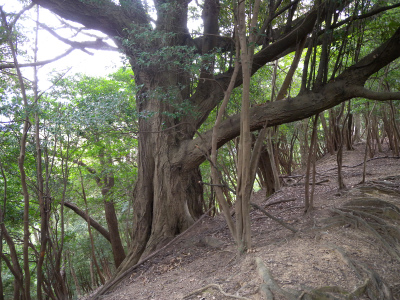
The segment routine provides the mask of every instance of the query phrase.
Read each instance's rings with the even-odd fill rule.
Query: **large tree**
[[[138,180],[134,191],[134,244],[118,272],[125,271],[143,256],[147,255],[190,226],[202,212],[202,190],[199,166],[206,158],[211,149],[212,130],[199,133],[200,128],[210,114],[221,102],[232,77],[235,52],[234,32],[235,2],[212,0],[192,3],[193,9],[189,8],[190,0],[155,0],[154,5],[140,0],[108,0],[32,0],[33,2],[50,10],[61,17],[100,31],[110,36],[129,59],[138,89],[136,97],[139,120]],[[369,52],[350,50],[348,38],[357,31],[359,40],[353,39],[362,47],[364,32],[359,28],[366,28],[366,21],[373,20],[385,13],[398,12],[396,1],[342,1],[330,0],[310,1],[300,1],[271,0],[261,2],[257,28],[252,28],[252,34],[257,33],[255,41],[255,52],[251,68],[251,74],[268,64],[295,51],[301,43],[307,53],[304,62],[303,85],[299,95],[272,102],[265,98],[265,104],[250,109],[251,130],[261,129],[266,124],[273,126],[306,118],[354,97],[362,97],[379,100],[400,99],[400,92],[376,92],[365,89],[364,84],[372,75],[400,56],[400,28],[390,27],[391,37],[374,40],[375,49]],[[240,115],[232,115],[220,123],[218,131],[218,147],[240,134]],[[189,33],[188,24],[194,20],[189,18],[193,10],[201,13],[202,33]],[[242,84],[241,70],[235,81],[236,88]],[[215,63],[224,57],[228,58],[225,63]],[[246,1],[246,5],[251,6],[253,1]]]

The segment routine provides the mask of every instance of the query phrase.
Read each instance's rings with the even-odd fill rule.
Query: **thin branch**
[[[277,218],[270,214],[264,209],[258,205],[254,203],[250,202],[250,205],[255,208],[259,210],[264,214],[273,220],[277,222],[286,228],[295,233],[298,231],[298,230],[287,224],[278,218]]]
[[[36,4],[32,3],[30,4],[26,7],[25,7],[19,12],[15,15],[13,20],[9,22],[9,28],[15,27],[14,26],[19,19],[22,15],[24,13],[34,7],[35,5]]]
[[[102,38],[98,38],[94,41],[88,41],[80,42],[72,41],[68,39],[61,36],[52,29],[46,25],[42,23],[39,22],[38,24],[52,35],[64,43],[69,45],[74,48],[84,51],[84,52],[92,55],[94,55],[85,49],[87,48],[101,50],[105,50],[118,51],[118,48],[112,46],[104,42]]]
[[[40,61],[29,63],[22,63],[17,65],[20,68],[25,67],[29,67],[42,66],[58,60],[66,56],[76,49],[77,48],[71,47],[65,52],[64,53],[53,58],[48,60]],[[14,63],[10,63],[6,64],[0,65],[0,70],[12,68],[16,68],[16,66]]]
[[[395,8],[400,7],[400,3],[399,3],[389,6],[382,7],[374,9],[373,9],[369,12],[362,15],[356,16],[351,16],[333,25],[332,25],[331,29],[334,29],[339,27],[346,23],[351,22],[355,20],[359,20],[371,17],[379,13]]]
[[[109,232],[101,225],[91,217],[87,215],[84,211],[79,208],[74,204],[69,202],[64,202],[64,206],[68,207],[87,222],[87,220],[89,220],[89,224],[95,229],[106,239],[110,242],[111,242],[111,240]]]
[[[355,93],[355,97],[362,97],[367,99],[381,101],[396,100],[400,100],[400,92],[378,92],[369,90],[361,86],[352,86],[354,87],[350,87],[354,92]]]

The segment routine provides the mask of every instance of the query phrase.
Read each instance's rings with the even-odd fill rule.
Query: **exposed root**
[[[395,205],[389,202],[376,198],[356,198],[351,200],[344,204],[344,207],[348,207],[368,212],[371,212],[375,214],[381,214],[388,218],[395,219],[400,219],[400,209]]]
[[[380,217],[388,214],[382,214],[382,207],[389,207],[392,213],[399,209],[395,205],[393,209],[390,203],[380,200],[373,199],[374,203],[378,201],[380,208],[374,210],[374,206],[368,205],[354,207],[358,209],[352,209],[350,204],[340,209],[332,209],[331,211],[342,217],[345,223],[350,223],[356,227],[362,227],[374,237],[392,257],[400,262],[400,249],[398,242],[400,235],[400,231],[398,227],[390,224],[384,219]]]
[[[345,263],[353,269],[358,277],[361,278],[362,274],[366,274],[366,279],[364,279],[364,284],[357,288],[349,294],[349,299],[356,299],[365,293],[370,299],[393,299],[390,288],[374,270],[372,270],[363,264],[352,259],[346,255],[343,249],[334,245],[327,245],[334,250],[339,254],[339,256],[343,261]]]
[[[188,299],[193,296],[202,293],[208,289],[212,288],[216,289],[223,295],[234,299],[251,300],[251,299],[244,297],[231,294],[229,294],[223,291],[221,286],[217,284],[209,284],[205,286],[197,290],[196,290],[189,294],[183,297],[183,299]]]
[[[378,183],[380,184],[374,183],[376,184],[365,184],[362,186],[358,187],[358,188],[360,191],[368,193],[369,192],[377,191],[381,193],[389,195],[398,196],[400,195],[400,191],[397,189],[392,188],[394,187],[390,187],[386,184]]]
[[[363,283],[350,292],[338,286],[325,286],[312,289],[313,288],[304,288],[299,291],[288,291],[281,288],[273,278],[270,272],[261,259],[258,256],[255,260],[258,272],[262,280],[259,291],[262,297],[267,300],[273,300],[275,295],[280,295],[289,300],[353,300],[358,299],[364,295],[370,299],[389,300],[393,299],[390,287],[386,284],[378,274],[361,263],[359,263],[347,256],[345,252],[340,248],[334,245],[326,245],[330,248],[334,249],[345,264],[349,266]]]
[[[299,295],[292,293],[281,288],[273,278],[268,268],[266,267],[261,258],[257,257],[255,259],[255,263],[257,267],[258,272],[262,280],[260,288],[260,292],[266,300],[273,300],[274,298],[273,293],[279,294],[283,296],[289,300],[298,300]]]
[[[327,225],[321,229],[344,225],[362,229],[371,235],[392,258],[400,262],[400,229],[397,223],[400,218],[400,211],[399,207],[392,203],[376,198],[363,197],[350,200],[340,208],[330,209],[336,215],[324,221]],[[309,299],[305,297],[314,295],[311,299],[358,299],[364,295],[371,299],[394,299],[392,293],[391,289],[376,272],[360,262],[355,261],[347,255],[344,250],[334,245],[328,245],[329,248],[334,249],[338,256],[354,273],[364,283],[349,293],[345,293],[345,291],[329,288],[330,293],[335,292],[340,294],[340,298],[315,298],[316,292],[321,292],[321,288],[311,291],[307,291],[302,299]],[[386,194],[395,194],[399,192],[390,188],[373,186],[365,186],[358,189],[372,192],[377,190]],[[395,287],[392,292],[396,294]],[[323,292],[328,292],[324,288]]]

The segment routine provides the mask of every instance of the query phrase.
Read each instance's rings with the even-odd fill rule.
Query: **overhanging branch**
[[[377,48],[354,65],[347,69],[335,79],[322,86],[318,90],[310,91],[305,91],[293,98],[289,98],[279,101],[266,103],[262,106],[253,107],[250,112],[251,118],[251,130],[257,130],[262,128],[266,121],[268,121],[268,126],[275,126],[307,118],[355,97],[363,97],[375,100],[390,100],[399,99],[400,93],[374,92],[364,88],[363,85],[369,77],[396,59],[400,57],[400,27],[389,40]],[[212,129],[195,139],[187,142],[185,151],[181,151],[175,159],[175,163],[185,169],[189,169],[199,165],[205,160],[204,153],[208,153],[211,148],[211,141]],[[229,117],[219,125],[218,148],[230,140],[238,136],[240,132],[240,117],[238,114]]]
[[[299,25],[283,38],[271,44],[256,54],[254,56],[251,73],[254,74],[262,67],[268,63],[276,59],[289,48],[294,47],[312,31],[317,18],[317,14],[316,10],[312,10]],[[199,84],[197,92],[193,97],[195,102],[198,106],[199,117],[196,121],[196,128],[198,128],[204,121],[213,108],[220,102],[223,95],[222,89],[226,89],[230,81],[230,79],[233,73],[233,68],[225,73],[217,76],[212,84]],[[235,87],[240,86],[243,79],[241,70],[240,70],[235,83]],[[205,101],[204,99],[204,95],[209,95]]]
[[[127,7],[118,6],[114,2],[109,0],[101,1],[60,0],[33,0],[31,1],[43,7],[48,9],[61,17],[81,24],[88,28],[101,31],[113,38],[117,36],[124,37],[124,29],[130,27],[130,25],[135,24],[148,25],[149,21],[146,15],[142,10],[138,1],[123,1]],[[135,9],[130,9],[133,5]]]

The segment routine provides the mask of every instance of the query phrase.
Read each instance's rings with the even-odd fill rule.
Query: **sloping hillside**
[[[257,210],[251,212],[254,247],[246,254],[237,257],[234,243],[221,216],[215,218],[205,217],[195,226],[155,256],[138,267],[125,279],[113,293],[106,295],[103,299],[208,299],[273,299],[303,299],[400,299],[400,162],[389,153],[381,153],[367,163],[366,184],[358,184],[362,178],[363,145],[359,145],[356,150],[344,152],[344,176],[347,189],[340,192],[337,188],[336,157],[328,155],[318,162],[315,192],[315,209],[308,217],[303,214],[304,182],[302,176],[289,179],[283,189],[267,199],[262,191],[255,193],[252,200],[268,212],[296,229],[296,233],[289,230]]]

